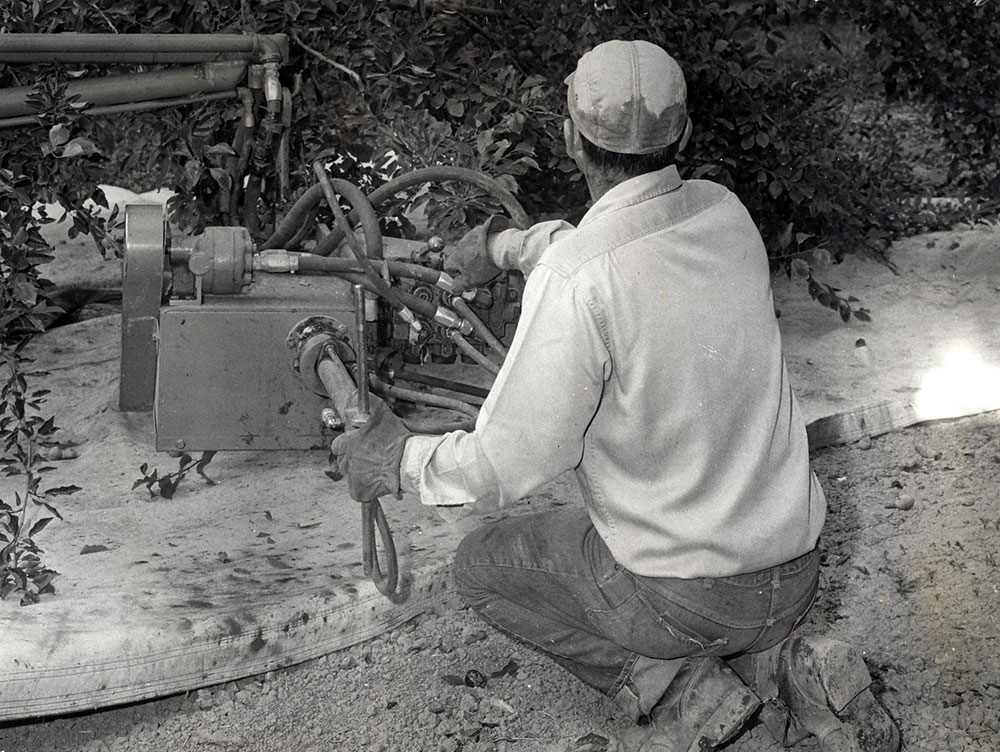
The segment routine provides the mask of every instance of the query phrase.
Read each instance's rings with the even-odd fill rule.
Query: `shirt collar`
[[[595,220],[599,216],[673,191],[680,187],[683,183],[675,164],[660,170],[640,175],[626,180],[613,187],[592,205],[580,222],[581,226]]]

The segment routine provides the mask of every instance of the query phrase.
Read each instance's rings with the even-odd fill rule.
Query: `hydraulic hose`
[[[295,272],[330,273],[363,287],[367,291],[377,295],[383,295],[381,285],[386,283],[378,274],[378,269],[385,269],[400,276],[409,276],[433,284],[435,279],[442,280],[448,275],[417,265],[404,262],[377,260],[369,262],[370,268],[375,269],[374,277],[366,271],[353,259],[317,257],[310,254],[290,254],[282,250],[272,250],[255,255],[253,270],[270,273]],[[390,288],[398,303],[414,321],[413,312],[461,334],[473,334],[472,324],[451,309],[398,288]]]
[[[453,180],[470,183],[482,188],[488,193],[498,199],[511,216],[516,226],[525,229],[530,225],[530,220],[515,196],[501,186],[498,181],[480,172],[455,166],[436,166],[415,170],[393,179],[371,193],[368,198],[373,207],[377,207],[400,191],[412,186],[428,182]],[[300,229],[303,222],[307,221],[310,213],[323,198],[322,185],[313,185],[302,194],[278,225],[270,238],[263,244],[262,249],[279,248],[291,248],[288,242]],[[335,229],[319,243],[314,251],[317,255],[330,255],[344,239],[343,231]],[[356,220],[356,212],[352,211],[348,216],[349,220]]]
[[[391,397],[417,403],[454,410],[462,413],[474,419],[478,416],[478,410],[473,406],[461,400],[440,395],[400,387],[383,382],[372,374],[370,382],[375,391]]]
[[[375,269],[369,256],[380,260],[384,256],[381,233],[373,207],[361,191],[351,183],[343,180],[330,178],[322,164],[317,161],[314,165],[314,171],[323,189],[324,195],[336,220],[336,224],[343,231],[352,252],[378,293],[397,309],[398,314],[414,331],[419,331],[422,327],[401,297]],[[338,190],[352,205],[361,217],[368,253],[360,245],[339,204],[337,194]]]
[[[317,162],[314,166],[314,171],[319,181],[319,185],[313,188],[319,188],[320,196],[325,197],[337,221],[337,226],[333,232],[340,231],[343,237],[347,237],[356,258],[363,265],[372,259],[382,259],[384,246],[378,219],[373,206],[361,190],[348,181],[337,178],[331,178],[323,166]],[[352,216],[360,220],[366,248],[361,249],[355,239],[353,243],[349,240],[355,236],[336,198],[338,192],[353,206]],[[301,197],[295,206],[303,202]]]
[[[469,169],[455,166],[435,166],[415,170],[393,179],[375,190],[368,197],[373,207],[378,206],[406,188],[425,183],[451,180],[469,183],[480,188],[497,199],[509,214],[517,227],[525,229],[531,224],[526,213],[514,195],[508,191],[495,179],[483,173]],[[328,255],[335,250],[343,239],[343,235],[335,229],[317,245],[313,252],[319,255]]]
[[[308,254],[296,254],[299,272],[317,272],[338,274],[346,272],[353,273],[365,273],[365,269],[354,259],[343,258],[339,257],[333,258]],[[404,277],[420,281],[438,287],[444,273],[432,268],[406,262],[393,260],[376,260],[370,261],[371,266],[378,272],[386,270],[393,276]]]
[[[470,322],[474,332],[492,349],[499,354],[501,358],[505,358],[507,354],[507,349],[493,333],[471,309],[462,297],[456,296],[452,298],[451,304],[458,314]]]
[[[242,107],[242,113],[241,120],[234,143],[234,150],[237,154],[231,170],[231,186],[228,209],[231,224],[239,224],[243,221],[240,212],[240,206],[243,199],[243,186],[255,138],[256,120],[254,112],[254,103],[252,91],[245,87],[239,87],[238,92]]]
[[[435,319],[439,314],[439,307],[433,303],[401,290],[395,290],[394,292],[405,307],[426,319]],[[366,273],[337,272],[336,275],[354,284],[360,284],[369,292],[377,295],[381,294]]]
[[[481,401],[488,396],[489,390],[473,385],[441,378],[414,371],[399,369],[393,375],[395,379],[448,390],[468,395],[474,399]]]
[[[324,195],[322,184],[316,184],[307,189],[294,203],[279,223],[272,234],[262,246],[261,250],[279,248],[294,249],[297,245],[293,242],[303,231],[303,227],[315,220],[315,211]]]
[[[456,331],[449,332],[450,339],[454,342],[461,352],[494,375],[499,373],[500,367],[477,350],[470,344],[460,332]]]

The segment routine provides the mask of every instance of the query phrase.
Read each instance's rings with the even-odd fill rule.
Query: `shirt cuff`
[[[450,507],[495,501],[500,493],[493,468],[483,452],[475,434],[462,431],[455,431],[441,436],[416,435],[406,441],[400,466],[400,483],[402,491],[419,494],[422,504],[427,506]]]

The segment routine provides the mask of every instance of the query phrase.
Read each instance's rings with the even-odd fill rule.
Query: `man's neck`
[[[629,179],[629,176],[617,171],[612,172],[596,168],[593,168],[585,172],[585,176],[592,202],[596,202],[614,187]]]

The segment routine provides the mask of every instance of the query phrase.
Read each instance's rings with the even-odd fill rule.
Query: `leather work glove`
[[[340,472],[346,477],[351,498],[359,502],[369,502],[389,493],[401,499],[400,468],[406,439],[412,434],[383,400],[370,396],[370,415],[368,421],[356,430],[347,431],[331,443],[331,453],[337,458]]]
[[[509,222],[506,217],[495,215],[485,222],[469,231],[453,245],[453,250],[445,254],[443,268],[454,280],[454,293],[459,294],[483,285],[498,276],[502,271],[493,261],[489,252],[489,242],[490,236],[508,228]]]

